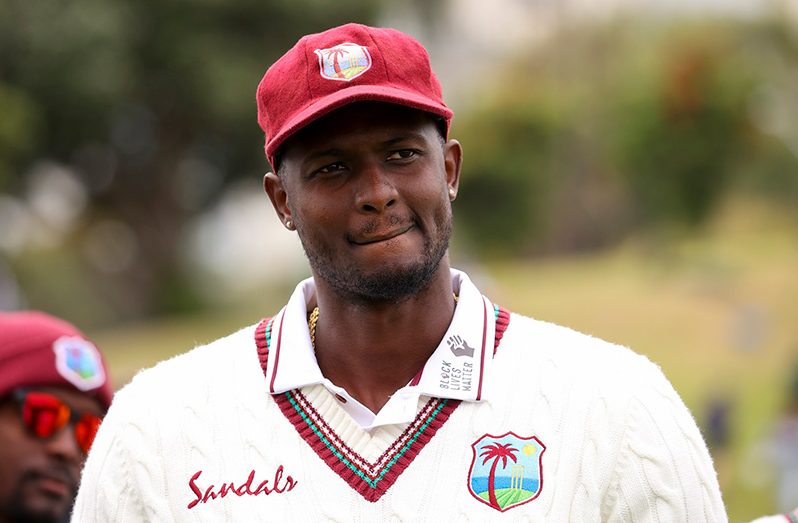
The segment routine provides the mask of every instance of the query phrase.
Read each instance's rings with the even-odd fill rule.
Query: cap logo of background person
[[[86,391],[100,387],[105,383],[106,378],[99,351],[91,342],[79,337],[69,337],[65,336],[56,340],[53,344],[53,348],[56,358],[56,368],[60,375],[80,390]]]
[[[331,80],[350,81],[368,71],[372,64],[372,59],[366,47],[351,43],[343,43],[333,47],[324,49],[316,49],[314,52],[319,56],[320,76]]]

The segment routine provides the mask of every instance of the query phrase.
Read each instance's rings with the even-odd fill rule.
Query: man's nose
[[[45,442],[45,446],[48,453],[56,457],[60,460],[73,464],[79,465],[85,457],[77,442],[74,432],[74,426],[68,425],[55,434]]]
[[[360,167],[357,177],[357,182],[355,198],[357,207],[360,211],[368,213],[376,213],[383,212],[393,206],[396,202],[399,196],[396,188],[392,182],[389,174],[376,162],[368,162]]]

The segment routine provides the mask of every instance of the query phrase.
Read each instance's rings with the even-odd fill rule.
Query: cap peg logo
[[[52,343],[56,358],[56,369],[61,376],[80,390],[86,391],[101,387],[105,382],[106,377],[99,352],[93,344],[83,338],[63,336]]]
[[[360,76],[370,69],[372,63],[372,59],[367,48],[353,43],[343,43],[333,47],[324,49],[317,49],[314,51],[319,58],[320,73],[322,77],[328,79],[348,82]]]

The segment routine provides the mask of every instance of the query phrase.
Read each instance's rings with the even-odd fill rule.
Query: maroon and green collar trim
[[[329,467],[368,501],[375,502],[392,486],[401,474],[448,419],[461,401],[452,399],[432,398],[425,404],[405,430],[373,464],[359,455],[349,447],[327,423],[299,388],[279,394],[273,396],[282,412],[300,435]],[[260,363],[265,376],[267,375],[267,360],[271,339],[272,317],[261,321],[255,331],[255,339]],[[498,306],[494,306],[496,321],[494,356],[509,322],[510,313]]]

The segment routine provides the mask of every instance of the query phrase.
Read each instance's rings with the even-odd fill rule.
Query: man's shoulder
[[[681,400],[660,367],[646,356],[638,353],[627,347],[559,325],[513,314],[507,330],[494,359],[497,387],[507,398],[517,393],[518,384],[524,384],[535,395],[536,390],[552,406],[558,405],[572,414],[588,416],[594,408],[603,409],[604,416],[621,424],[630,410],[641,404],[667,405],[669,409],[678,408]]]
[[[200,344],[187,351],[160,362],[151,367],[140,372],[136,377],[149,374],[155,376],[161,374],[170,374],[176,372],[184,375],[187,368],[191,368],[195,370],[202,370],[209,366],[216,368],[229,362],[247,352],[255,353],[255,329],[258,324],[254,324],[242,328],[232,333],[205,344]]]
[[[258,323],[243,328],[233,333],[206,344],[199,345],[187,351],[157,363],[151,367],[139,371],[130,382],[117,392],[117,399],[129,396],[141,399],[157,397],[163,399],[179,396],[193,395],[212,388],[221,383],[233,380],[238,373],[261,373],[257,356],[255,334]]]
[[[652,376],[661,374],[660,368],[647,357],[636,352],[628,347],[599,338],[562,325],[536,319],[511,312],[509,325],[502,341],[497,350],[497,359],[503,351],[507,352],[507,358],[516,361],[520,358],[540,366],[548,366],[554,369],[566,379],[583,379],[589,382],[598,382],[617,383],[618,376],[632,381],[644,381]]]
[[[586,358],[603,358],[638,359],[642,357],[628,347],[580,331],[570,327],[530,317],[517,313],[511,312],[509,326],[505,335],[514,344],[519,344],[546,354],[559,355],[564,358],[579,356]]]

